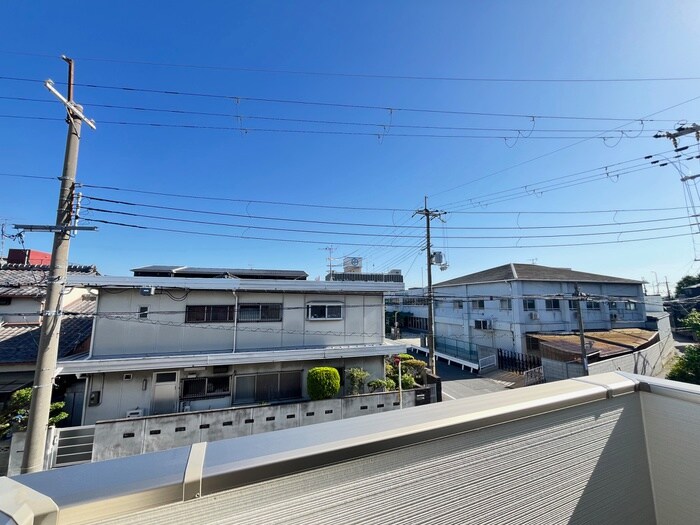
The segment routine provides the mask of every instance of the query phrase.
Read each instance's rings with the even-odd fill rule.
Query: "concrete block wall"
[[[92,461],[99,461],[184,446],[199,442],[207,442],[262,433],[325,422],[396,410],[400,408],[399,392],[385,392],[326,400],[280,405],[246,407],[106,421],[96,423]],[[416,406],[416,395],[431,390],[424,388],[404,391],[402,396],[403,408]]]

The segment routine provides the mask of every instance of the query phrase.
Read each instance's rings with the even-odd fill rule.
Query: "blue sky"
[[[4,3],[0,52],[0,139],[2,147],[0,219],[13,223],[51,223],[54,219],[58,182],[7,175],[59,176],[67,134],[61,106],[39,83],[12,79],[66,81],[66,66],[58,57],[63,53],[76,59],[76,99],[97,123],[97,132],[84,128],[78,170],[86,208],[84,218],[146,226],[138,229],[98,223],[99,232],[78,234],[71,246],[71,261],[96,264],[102,273],[124,275],[133,267],[150,264],[303,269],[313,277],[327,273],[327,246],[334,246],[334,257],[361,256],[366,272],[401,268],[411,286],[424,283],[425,255],[420,249],[423,222],[410,211],[422,207],[425,194],[430,208],[447,211],[444,224],[433,221],[434,249],[445,251],[450,268],[434,273],[437,282],[509,262],[528,262],[653,281],[699,272],[684,191],[677,168],[650,164],[649,154],[675,155],[669,140],[652,138],[653,133],[700,119],[700,81],[588,82],[592,80],[699,77],[696,22],[700,14],[698,2],[642,2],[217,2],[155,4],[76,2],[69,7],[46,1]],[[698,172],[698,147],[693,136],[683,138],[683,173]],[[50,252],[51,237],[33,232],[25,237],[26,246]],[[167,232],[154,228],[184,230],[221,236]],[[20,246],[6,239],[5,248]]]

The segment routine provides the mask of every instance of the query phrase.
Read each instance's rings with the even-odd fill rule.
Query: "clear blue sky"
[[[410,286],[424,283],[425,255],[419,250],[422,222],[408,210],[422,208],[425,194],[430,207],[447,211],[445,224],[433,221],[434,249],[445,251],[450,269],[435,272],[436,282],[509,262],[532,262],[630,278],[673,281],[699,268],[693,246],[683,186],[676,168],[653,166],[643,156],[660,153],[672,154],[669,140],[650,138],[658,130],[671,130],[680,120],[700,123],[700,81],[540,82],[522,80],[593,80],[700,77],[697,23],[700,5],[693,1],[661,2],[638,0],[575,2],[232,2],[106,3],[6,2],[0,28],[0,138],[2,146],[0,218],[13,223],[51,223],[54,219],[58,182],[8,175],[59,176],[67,132],[61,106],[39,83],[8,78],[66,81],[66,66],[58,57],[63,53],[76,59],[76,99],[98,126],[94,132],[84,127],[77,178],[86,185],[118,187],[131,192],[85,187],[86,207],[132,213],[136,216],[86,210],[84,218],[230,236],[211,237],[99,224],[99,232],[78,234],[71,247],[71,261],[96,265],[103,274],[128,275],[131,267],[155,264],[302,269],[313,277],[327,273],[326,246],[335,246],[334,256],[363,256],[366,272],[401,268]],[[692,135],[684,140],[683,172],[697,173],[699,149]],[[49,234],[26,234],[26,246],[50,252]],[[94,197],[193,211],[188,212],[102,202]],[[656,240],[577,246],[566,245],[661,236]],[[213,95],[217,97],[173,95],[162,91]],[[194,223],[190,221],[228,223],[239,227]],[[148,218],[143,215],[175,218],[180,222]],[[250,201],[313,205],[303,207]],[[241,237],[277,238],[262,242]],[[373,228],[339,223],[382,225]],[[6,239],[5,248],[20,246]]]

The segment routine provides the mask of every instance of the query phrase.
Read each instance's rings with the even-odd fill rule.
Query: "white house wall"
[[[568,332],[578,330],[578,320],[573,309],[569,308],[568,298],[572,297],[576,287],[573,282],[527,281],[510,281],[436,287],[434,291],[436,303],[435,312],[435,331],[437,337],[453,338],[473,345],[526,352],[526,334],[533,332]],[[585,330],[607,330],[615,328],[644,327],[646,316],[641,284],[609,283],[580,283],[580,291],[600,302],[600,310],[587,309],[584,302],[583,309]],[[427,317],[427,308],[423,306],[400,306],[394,307],[418,317]],[[560,301],[560,309],[546,310],[546,300],[549,296]],[[525,311],[523,299],[535,299],[535,311]],[[511,310],[499,308],[501,298],[511,298]],[[489,329],[475,328],[475,321],[490,321]],[[625,310],[625,303],[628,299],[636,304],[636,310]],[[484,308],[475,308],[471,300],[484,300]],[[611,308],[607,298],[618,301],[617,308]],[[456,307],[455,301],[462,300],[462,308]]]
[[[185,323],[186,305],[234,305],[236,301],[233,293],[224,291],[193,291],[171,290],[170,295],[159,292],[152,296],[141,295],[138,290],[128,289],[110,293],[103,289],[100,293],[92,352],[93,357],[120,355],[124,356],[156,353],[169,354],[233,350],[235,337],[237,350],[356,344],[381,344],[383,340],[384,322],[383,298],[380,294],[368,295],[279,293],[252,293],[238,292],[238,303],[283,303],[282,322],[240,322],[236,324],[232,322],[212,323]],[[306,303],[340,303],[344,304],[342,320],[306,320]],[[149,307],[148,319],[137,319],[138,307]]]
[[[177,368],[156,370],[95,374],[90,376],[87,387],[87,399],[82,425],[88,425],[103,420],[124,418],[127,412],[134,410],[142,410],[144,416],[151,415],[151,405],[154,392],[153,381],[155,372],[178,372],[177,391],[178,399],[180,395],[180,381],[187,377],[210,377],[214,376],[212,367],[207,367],[199,370]],[[295,362],[273,362],[257,364],[239,365],[233,366],[228,374],[219,374],[231,377],[231,393],[234,389],[234,383],[236,375],[261,374],[289,371],[302,371],[302,397],[307,397],[306,380],[308,369],[319,366],[327,366],[343,369],[354,367],[365,369],[370,375],[367,381],[374,379],[384,379],[384,356],[366,356],[365,357]],[[194,411],[224,408],[232,406],[232,396],[226,396],[188,400],[189,410]],[[89,397],[91,392],[100,392],[100,404],[90,406]]]
[[[40,323],[40,312],[43,302],[39,299],[28,297],[12,297],[9,305],[4,305],[0,306],[0,319],[6,323]]]

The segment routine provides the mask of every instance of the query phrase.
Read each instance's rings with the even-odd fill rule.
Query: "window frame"
[[[472,299],[471,302],[471,308],[474,310],[481,310],[485,309],[485,300],[483,299]]]
[[[185,310],[185,323],[189,324],[204,323],[230,323],[235,322],[235,305],[231,304],[226,304],[222,305],[186,305]],[[204,319],[193,319],[195,310],[200,308],[204,308],[203,315]],[[214,319],[214,312],[222,313],[219,311],[224,308],[226,309],[225,315],[225,319]]]
[[[227,397],[231,395],[231,375],[220,375],[218,376],[207,376],[191,378],[182,378],[181,381],[180,400],[183,401],[214,398]],[[186,383],[195,383],[198,382],[202,383],[201,393],[185,395]],[[225,384],[225,390],[215,390],[209,386],[214,382]]]
[[[306,321],[339,321],[344,319],[344,303],[340,302],[310,302],[306,304]],[[324,307],[324,317],[312,317],[312,309],[317,308]],[[339,316],[329,317],[329,308],[340,308]]]
[[[537,311],[536,302],[537,301],[533,298],[523,298],[523,310],[528,312],[533,311]],[[529,307],[530,302],[532,305],[532,307]]]
[[[283,322],[283,303],[239,303],[238,308],[238,323],[254,323],[277,322]],[[257,307],[257,319],[250,319],[244,318],[241,314],[243,308],[249,308],[252,307]],[[264,318],[263,312],[266,307],[275,307],[278,311],[278,316],[271,318]]]
[[[548,311],[560,311],[561,309],[561,303],[560,299],[556,298],[551,298],[553,299],[545,299],[545,310]],[[556,304],[556,306],[552,305]]]
[[[143,305],[139,305],[138,310],[138,319],[148,319],[149,315],[149,306]]]
[[[589,310],[596,311],[600,311],[601,309],[601,301],[587,300],[586,303],[586,309]]]
[[[474,322],[474,327],[475,329],[484,330],[489,330],[489,328],[490,320],[484,319],[475,319]]]
[[[501,298],[499,302],[499,310],[510,311],[512,310],[512,299],[510,298]],[[504,308],[504,301],[506,306]]]

